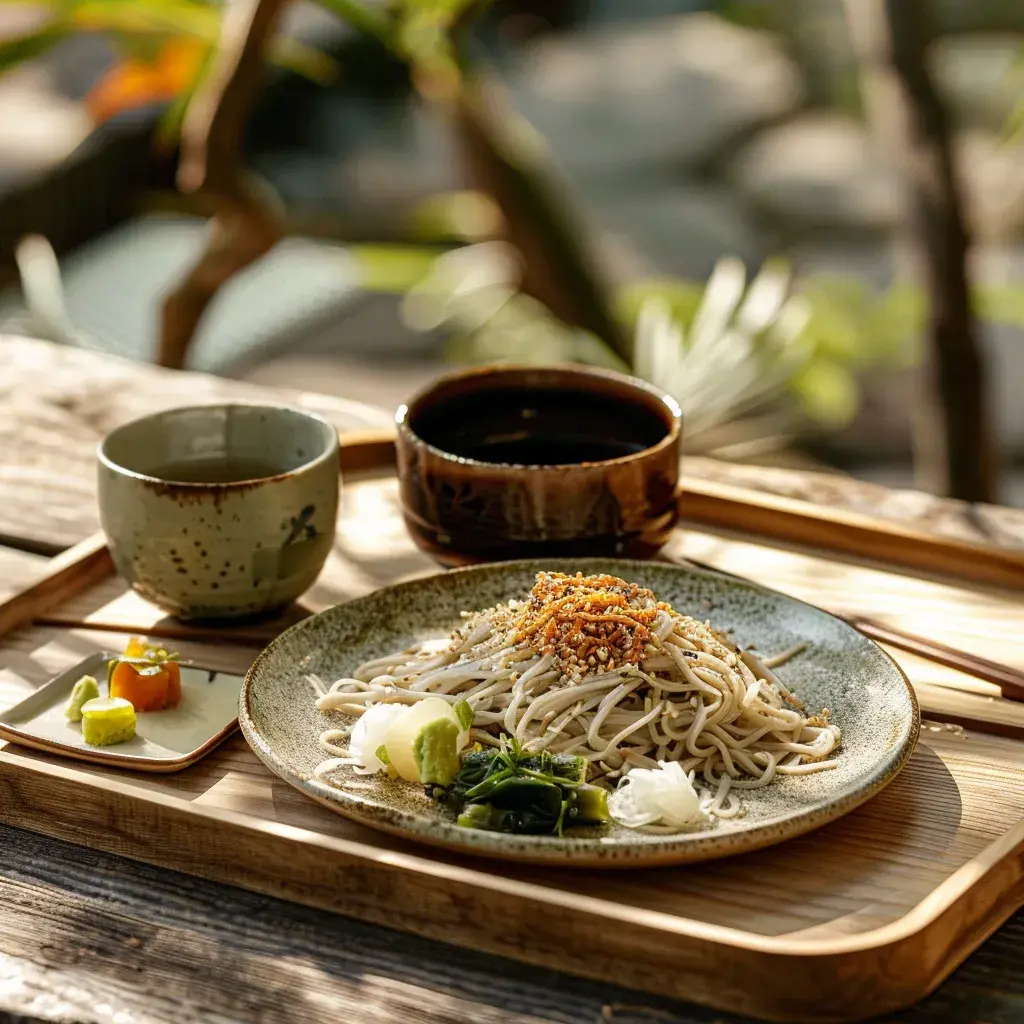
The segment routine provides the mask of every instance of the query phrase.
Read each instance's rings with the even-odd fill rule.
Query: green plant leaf
[[[905,367],[917,363],[920,353],[920,341],[925,322],[927,303],[923,289],[912,283],[904,281],[894,283],[876,305],[865,329],[869,350],[875,362],[886,361]]]
[[[687,329],[691,323],[701,302],[703,288],[698,283],[668,278],[647,280],[633,283],[621,289],[615,298],[615,312],[626,324],[635,325],[641,309],[649,299],[659,299],[664,302],[675,321]]]
[[[803,367],[790,381],[790,389],[800,401],[804,414],[824,428],[835,430],[845,427],[853,420],[859,410],[860,394],[856,379],[849,369],[840,363],[824,358],[818,358]]]
[[[1024,95],[1022,95],[1011,112],[1004,129],[1005,136],[1009,142],[1016,143],[1024,140]],[[1019,49],[1007,76],[1016,87],[1024,89],[1024,44]]]
[[[863,327],[869,301],[868,291],[862,281],[823,275],[805,281],[800,291],[810,303],[811,316],[807,328],[807,335],[816,351],[831,359],[846,362],[860,362],[863,345]]]
[[[1024,283],[1019,284],[997,284],[976,286],[973,295],[976,312],[984,319],[996,323],[1024,327]]]
[[[0,75],[25,62],[40,57],[71,34],[68,28],[52,24],[34,32],[0,40]]]
[[[150,33],[193,36],[214,43],[218,38],[221,20],[220,6],[193,0],[82,0],[69,7],[69,16],[78,29],[127,33],[132,35]]]
[[[808,301],[811,313],[806,334],[814,350],[827,358],[857,367],[864,367],[880,363],[905,363],[914,348],[914,340],[920,333],[924,319],[924,296],[920,288],[900,281],[880,294],[860,280],[832,275],[819,275],[803,281],[800,294]]]
[[[181,131],[183,121],[197,84],[205,72],[209,57],[207,57],[192,88],[182,92],[168,105],[159,120],[155,135],[155,144],[157,148],[166,152],[173,148]]]
[[[362,273],[361,286],[369,291],[389,293],[404,293],[419,283],[427,276],[439,254],[439,250],[424,246],[354,245],[347,250],[357,260]]]
[[[784,19],[780,19],[777,4],[771,0],[720,0],[714,5],[715,13],[724,19],[747,28],[763,31],[779,32]]]
[[[173,36],[191,37],[213,46],[219,38],[222,14],[220,5],[193,0],[79,0],[66,6],[68,17],[80,29],[112,33],[123,50],[142,59],[151,58],[167,38]],[[273,63],[295,71],[321,84],[329,84],[337,78],[339,69],[336,61],[328,55],[298,39],[278,36],[270,45],[268,59]]]
[[[417,203],[410,214],[410,231],[416,239],[428,242],[456,239],[473,242],[497,237],[500,229],[501,212],[495,203],[481,191],[465,190],[431,196]]]
[[[1015,106],[1008,119],[1004,130],[1007,141],[1014,144],[1024,140],[1024,100],[1020,100]]]
[[[376,9],[356,0],[317,0],[320,6],[327,10],[354,29],[376,38],[387,45],[392,45],[394,37],[394,27],[393,20]]]
[[[279,36],[270,42],[268,58],[272,63],[302,75],[319,85],[329,85],[337,80],[340,69],[338,63],[326,53],[295,38]]]
[[[402,27],[403,41],[415,45],[418,40],[429,45],[444,44],[446,32],[464,12],[473,7],[482,8],[487,4],[479,0],[407,0],[400,6],[403,23]]]
[[[166,31],[159,31],[133,32],[117,30],[112,30],[106,34],[113,43],[121,56],[134,59],[144,63],[150,64],[156,61],[159,57],[161,50],[170,39],[174,38],[174,34]]]

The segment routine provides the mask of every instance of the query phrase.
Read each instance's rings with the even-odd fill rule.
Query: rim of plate
[[[565,567],[564,558],[532,558],[467,566],[395,583],[325,609],[289,627],[262,650],[246,674],[239,696],[239,726],[248,744],[263,764],[279,777],[327,808],[363,825],[411,841],[458,853],[523,864],[604,869],[639,869],[705,861],[752,852],[808,833],[844,816],[881,792],[900,774],[917,746],[921,724],[919,703],[908,675],[888,652],[845,620],[811,603],[754,582],[699,566],[611,557],[574,559],[574,567],[616,564],[626,572],[654,569],[672,574],[713,577],[728,587],[753,591],[799,605],[836,622],[868,648],[876,650],[893,669],[905,690],[911,712],[891,746],[869,771],[817,804],[793,809],[758,822],[750,827],[722,833],[633,834],[626,837],[570,837],[518,835],[462,828],[450,822],[390,807],[385,821],[369,805],[352,794],[316,779],[291,765],[275,751],[254,720],[249,702],[256,675],[288,639],[318,626],[325,616],[339,614],[339,610],[376,601],[381,594],[413,590],[449,578],[539,568]],[[614,854],[625,849],[640,852],[618,857]]]

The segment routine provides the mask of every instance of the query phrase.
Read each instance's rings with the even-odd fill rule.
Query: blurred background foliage
[[[1024,46],[1022,46],[1012,70],[1012,78],[1014,86],[1020,97],[1011,114],[1007,124],[1007,135],[1011,144],[1024,141]]]
[[[797,436],[840,430],[854,419],[861,406],[861,375],[909,368],[917,364],[928,304],[920,288],[904,280],[880,290],[859,278],[821,274],[794,278],[785,259],[768,260],[748,283],[742,261],[723,258],[707,282],[659,278],[632,282],[613,293],[614,310],[631,334],[644,340],[630,366],[593,334],[569,326],[517,288],[518,259],[513,249],[499,243],[471,244],[438,256],[429,248],[354,245],[351,250],[363,266],[365,287],[404,294],[403,313],[407,325],[422,331],[442,329],[449,335],[448,356],[457,363],[576,361],[635,373],[675,395],[687,413],[687,450],[727,458],[748,458],[790,445]],[[987,320],[1024,328],[1024,286],[1012,284],[978,287],[975,298],[979,314]],[[653,329],[658,318],[672,326]]]
[[[164,102],[170,105],[166,116],[168,135],[172,134],[219,39],[224,6],[216,0],[53,0],[31,4],[4,0],[11,6],[34,8],[37,15],[35,26],[0,42],[0,74],[34,58],[43,56],[59,43],[74,36],[97,35],[114,44],[122,59],[100,78],[85,101],[90,113],[98,124],[128,109]],[[265,56],[272,64],[298,72],[323,86],[334,81],[339,70],[335,60],[320,50],[293,38],[278,36]]]
[[[320,86],[412,95],[443,110],[460,141],[471,187],[429,197],[395,213],[395,223],[376,238],[326,218],[317,230],[346,245],[358,262],[364,288],[403,295],[402,316],[409,327],[448,334],[447,355],[453,362],[578,360],[631,371],[674,393],[687,412],[689,450],[743,459],[847,427],[859,413],[864,378],[916,365],[929,310],[921,288],[903,279],[880,289],[851,274],[795,274],[781,257],[767,260],[752,274],[738,257],[724,256],[706,281],[668,278],[608,280],[575,217],[573,203],[540,138],[513,112],[490,111],[492,82],[487,73],[488,6],[471,0],[396,0],[382,5],[350,0],[317,1],[353,31],[329,53],[291,36],[277,35],[266,60]],[[85,102],[97,123],[139,106],[165,104],[164,140],[172,144],[183,113],[217,45],[224,7],[213,0],[51,0],[35,5],[39,16],[33,27],[0,43],[0,74],[40,55],[73,34],[94,33],[112,41],[121,57],[94,85]],[[775,34],[797,55],[817,45],[814,18],[802,20],[807,4],[722,0],[716,12],[738,24]],[[991,322],[1024,326],[1024,285],[978,285],[972,295],[977,315]],[[808,85],[812,99],[859,114],[862,107],[856,73]],[[1007,146],[1024,139],[1024,98],[1006,125]],[[287,122],[249,127],[287,138]],[[1023,59],[1014,70],[1024,97]],[[603,307],[589,322],[579,309]],[[189,210],[187,199],[161,202]]]

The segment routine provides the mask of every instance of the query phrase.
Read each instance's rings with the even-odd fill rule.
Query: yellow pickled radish
[[[82,706],[82,737],[87,744],[95,746],[104,746],[122,743],[132,739],[136,734],[136,714],[133,705],[123,698],[114,698],[98,698],[87,701]]]
[[[459,728],[459,723],[451,704],[437,697],[429,697],[409,707],[405,713],[394,718],[388,729],[385,746],[391,765],[403,779],[418,784],[421,780],[414,750],[415,743],[422,729],[430,723],[438,719],[450,720]]]

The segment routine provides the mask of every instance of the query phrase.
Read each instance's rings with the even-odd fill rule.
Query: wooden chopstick
[[[864,616],[847,616],[823,608],[823,610],[846,622],[873,640],[889,645],[935,663],[949,667],[968,675],[998,685],[1003,698],[1024,702],[1024,673],[1007,665],[989,660],[948,646],[939,642],[891,627]],[[678,563],[688,563],[698,568],[751,583],[755,582],[709,564],[684,556],[669,559]]]
[[[989,660],[948,646],[937,641],[892,627],[863,616],[839,616],[845,621],[872,639],[966,674],[999,685],[1003,697],[1013,700],[1024,701],[1024,673],[1007,665]]]

